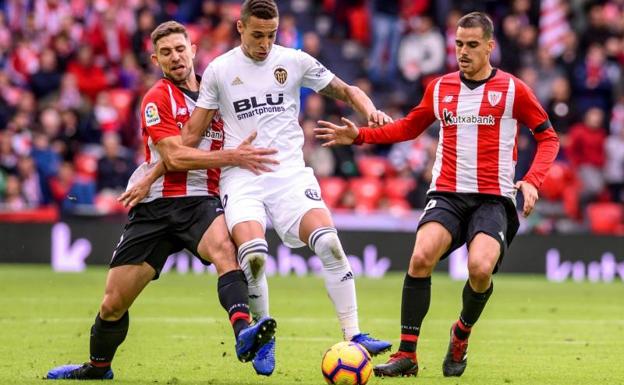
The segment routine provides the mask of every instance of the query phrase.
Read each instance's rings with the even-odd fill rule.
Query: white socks
[[[268,285],[265,273],[265,266],[268,250],[267,240],[256,238],[240,245],[238,249],[238,260],[248,282],[249,302],[250,310],[254,319],[256,320],[269,315],[269,300]]]
[[[335,228],[327,227],[322,227],[317,229],[310,235],[308,243],[309,247],[313,250],[320,259],[323,266],[323,273],[327,292],[334,305],[338,318],[342,328],[345,340],[349,340],[355,335],[360,333],[358,321],[356,292],[353,273],[339,239]]]

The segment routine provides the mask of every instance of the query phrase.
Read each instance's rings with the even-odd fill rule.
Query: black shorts
[[[151,202],[139,204],[131,209],[128,215],[129,221],[125,226],[119,242],[114,251],[110,267],[125,265],[138,265],[146,262],[156,270],[156,275],[154,279],[158,278],[168,256],[185,248],[189,250],[206,265],[210,264],[199,256],[197,249],[200,240],[215,218],[224,213],[219,197],[206,196],[192,197],[160,198]]]
[[[475,235],[482,232],[489,235],[497,240],[501,247],[501,253],[494,272],[496,272],[505,254],[505,250],[509,247],[519,228],[519,221],[515,206],[510,199],[500,196],[485,194],[463,193],[432,192],[428,194],[424,213],[420,220],[418,227],[428,222],[438,222],[450,232],[452,237],[452,243],[450,249],[442,256],[443,260],[452,252],[466,243],[470,244]]]

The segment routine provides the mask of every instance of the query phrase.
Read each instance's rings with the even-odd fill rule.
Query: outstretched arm
[[[320,94],[334,99],[340,100],[347,103],[356,111],[367,120],[369,126],[380,126],[392,122],[392,118],[376,108],[372,101],[359,87],[348,85],[338,77],[336,75],[326,87],[319,91]]]
[[[199,143],[206,130],[211,126],[212,120],[217,110],[215,109],[207,109],[199,107],[196,107],[190,117],[181,130],[182,142],[183,145],[191,147],[196,147]]]

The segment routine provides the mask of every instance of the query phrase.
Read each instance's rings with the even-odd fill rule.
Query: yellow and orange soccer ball
[[[323,375],[327,383],[331,385],[365,385],[368,381],[372,373],[372,368],[371,357],[364,347],[356,343],[345,341],[336,344],[327,350],[323,356],[321,367]]]

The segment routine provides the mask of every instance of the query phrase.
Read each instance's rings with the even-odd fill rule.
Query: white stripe
[[[177,105],[174,98],[172,89],[171,88],[168,84],[167,86],[170,98],[171,104],[171,114],[175,121],[175,118],[177,109]]]
[[[160,176],[150,187],[150,191],[148,195],[148,200],[152,200],[163,196],[164,180],[164,176]],[[155,164],[160,161],[161,157],[154,144],[151,136],[148,136],[148,146],[150,153],[150,164]]]
[[[456,192],[478,192],[477,171],[478,137],[478,124],[462,124],[457,126],[457,133],[456,150],[457,154],[456,173]],[[485,88],[484,84],[471,91],[464,83],[461,83],[457,106],[456,116],[478,116]]]
[[[502,195],[511,198],[515,204],[515,191],[513,182],[515,171],[515,163],[513,160],[513,150],[515,142],[515,138],[517,133],[517,121],[513,117],[513,110],[515,98],[515,81],[510,77],[507,93],[504,113],[501,120],[499,129],[498,180],[500,190]]]
[[[439,112],[439,90],[442,78],[436,84],[434,88],[433,97],[433,105],[434,113],[436,117],[440,123],[439,138],[437,147],[435,160],[432,171],[432,180],[430,186],[429,191],[435,191],[436,186],[436,182],[440,174],[442,162],[443,136],[444,129],[441,120]]]

